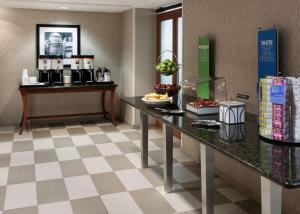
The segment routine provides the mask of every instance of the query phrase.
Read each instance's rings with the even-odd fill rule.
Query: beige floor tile
[[[22,183],[35,182],[36,179],[34,165],[28,165],[24,166],[10,167],[8,177],[8,181],[7,181],[9,185],[12,184],[18,184]]]
[[[80,127],[81,128],[69,128],[67,129],[69,133],[71,136],[80,135],[86,135],[87,134],[84,129]]]
[[[51,138],[47,138],[43,139],[34,139],[33,142],[34,150],[42,150],[53,149],[54,147],[54,146],[53,142]]]
[[[12,142],[13,140],[14,134],[13,133],[9,133],[1,134],[0,132],[0,143],[3,142]]]
[[[108,143],[110,144],[97,144],[96,146],[101,154],[104,156],[118,155],[123,153],[121,151],[115,144],[111,143]]]
[[[46,150],[34,151],[34,157],[35,163],[42,163],[49,162],[58,161],[57,155],[55,151],[56,150],[51,149],[50,150]]]
[[[100,197],[93,197],[89,198],[73,200],[72,199],[71,204],[73,211],[74,214],[108,214],[108,213]]]
[[[99,151],[95,145],[89,145],[87,146],[83,146],[77,147],[77,149],[81,157],[82,158],[97,157],[101,156],[101,155]]]
[[[32,131],[30,130],[26,130],[27,129],[23,130],[23,132],[21,136],[19,133],[19,131],[16,131],[14,134],[13,141],[16,142],[14,141],[19,141],[32,140],[33,138]]]
[[[12,152],[17,152],[28,151],[32,151],[33,149],[33,141],[29,141],[31,140],[27,141],[21,141],[13,142]]]
[[[119,131],[115,126],[111,125],[107,125],[103,126],[100,126],[101,130],[104,132],[118,132]]]
[[[129,153],[133,153],[140,152],[140,150],[134,143],[127,141],[129,142],[126,142],[116,143],[116,145],[122,152],[126,154]]]
[[[109,194],[114,193],[127,191],[117,176],[112,172],[108,172],[110,173],[106,173],[96,174],[91,176],[94,183],[99,193],[99,194],[103,195],[104,194]]]
[[[115,143],[120,142],[126,142],[130,141],[128,137],[126,137],[126,135],[120,132],[115,132],[111,133],[108,133],[106,134],[111,141]]]
[[[12,144],[14,143],[10,142],[1,142],[0,145],[0,154],[4,154],[11,153],[12,151]]]
[[[56,179],[54,180],[40,181],[36,183],[37,193],[38,204],[46,204],[55,202],[68,200],[68,195],[67,193],[65,184],[63,179]]]
[[[105,158],[114,171],[120,170],[131,169],[135,168],[135,166],[128,160],[126,156],[122,155],[115,155],[113,156],[108,156]]]
[[[141,138],[141,134],[137,131],[127,131],[129,132],[124,132],[124,135],[128,136],[126,137],[129,138],[131,140],[140,140]]]
[[[0,154],[0,167],[5,167],[9,166],[10,162],[10,158],[11,154]]]
[[[9,168],[7,167],[1,167],[0,170],[0,186],[6,186],[8,178]]]
[[[0,210],[2,211],[4,207],[5,196],[6,192],[6,187],[0,187]]]
[[[214,208],[214,213],[217,214],[247,214],[247,213],[235,204],[234,203],[230,203],[228,204],[216,205]]]
[[[51,135],[53,138],[62,137],[67,137],[69,136],[69,132],[64,128],[58,128],[60,129],[56,128],[58,129],[54,128],[56,129],[51,128],[50,133],[51,131]]]
[[[54,138],[53,141],[55,148],[68,147],[74,146],[72,139],[69,137],[62,137],[58,138]]]
[[[154,214],[152,213],[159,214],[170,214],[175,212],[175,211],[165,199],[154,189],[144,189],[146,190],[141,190],[131,191],[130,194],[145,214]]]
[[[98,134],[103,133],[102,129],[98,126],[94,125],[92,126],[84,126],[83,128],[87,134]]]
[[[156,166],[152,167],[144,169],[140,169],[140,170],[147,179],[152,185],[157,187],[158,186],[162,186],[164,184],[163,169],[163,168],[159,166]]]
[[[87,135],[79,135],[77,136],[72,136],[71,138],[75,146],[83,146],[92,145],[94,144],[90,137]]]
[[[36,131],[33,130],[32,133],[34,139],[47,138],[51,138],[51,135],[50,130]]]
[[[63,177],[69,177],[83,175],[88,173],[87,170],[84,165],[82,161],[82,160],[77,159],[79,160],[74,160],[62,161],[60,162],[60,166],[62,171]]]
[[[101,144],[108,143],[112,143],[112,141],[104,134],[98,134],[96,135],[90,135],[90,137],[95,144]]]
[[[249,198],[239,192],[233,188],[231,187],[227,187],[229,188],[218,188],[217,191],[224,195],[227,198],[233,202],[244,201],[244,200],[248,200]]]
[[[4,211],[3,214],[38,214],[38,207],[36,206],[31,206],[33,207],[28,207],[15,209],[9,210]]]

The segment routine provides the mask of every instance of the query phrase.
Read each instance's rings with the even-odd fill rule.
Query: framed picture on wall
[[[80,55],[80,25],[65,25],[43,24],[36,24],[37,47],[37,63],[39,55],[46,55],[50,56],[57,55],[62,55],[64,59],[64,67],[70,67],[70,59],[72,55]]]

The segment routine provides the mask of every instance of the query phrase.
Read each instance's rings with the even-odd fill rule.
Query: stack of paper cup
[[[260,94],[259,113],[260,135],[261,135],[268,138],[272,136],[272,104],[270,98],[270,92],[273,78],[265,78],[260,80]]]

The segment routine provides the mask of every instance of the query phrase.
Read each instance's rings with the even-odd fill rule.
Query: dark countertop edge
[[[19,90],[22,89],[54,89],[71,88],[96,88],[105,87],[114,86],[118,86],[117,84],[113,83],[107,83],[99,84],[95,83],[97,84],[77,84],[79,85],[74,84],[58,85],[22,85],[20,84],[18,88]]]
[[[259,170],[254,166],[242,160],[238,157],[231,154],[226,153],[226,151],[221,150],[215,147],[214,146],[212,142],[209,142],[203,139],[198,139],[196,138],[190,133],[186,130],[180,129],[167,121],[160,118],[159,115],[151,114],[146,113],[148,112],[141,111],[151,116],[156,119],[158,119],[165,123],[171,127],[176,129],[187,135],[192,138],[198,141],[200,142],[198,143],[203,143],[211,147],[217,151],[221,153],[226,155],[231,158],[238,161],[245,166],[251,169],[260,174],[260,176],[262,176],[278,184],[279,185],[289,189],[295,189],[300,187],[300,181],[295,184],[296,183],[285,182],[281,182],[266,174]],[[126,98],[127,97],[123,97],[119,99],[123,100],[122,101],[135,108],[137,108],[135,106],[125,100]],[[138,109],[138,110],[142,111],[139,109]]]

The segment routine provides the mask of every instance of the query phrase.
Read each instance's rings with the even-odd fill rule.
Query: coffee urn
[[[40,55],[38,59],[38,63],[39,77],[39,82],[42,83],[46,84],[50,84],[51,80],[50,78],[51,68],[51,60],[49,56],[41,55]]]
[[[52,67],[51,76],[51,83],[54,85],[63,85],[63,67],[64,69],[63,62],[63,56],[61,55],[57,56],[52,56],[51,59],[51,69]]]
[[[83,76],[84,82],[88,84],[90,83],[94,83],[94,56],[92,55],[86,55],[84,56],[83,57]]]
[[[83,82],[83,70],[82,72],[83,66],[83,60],[81,56],[77,55],[72,55],[71,60],[71,78],[72,84],[82,84]]]

